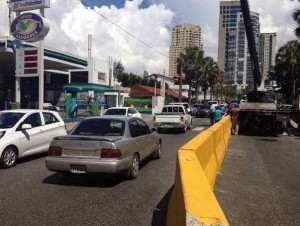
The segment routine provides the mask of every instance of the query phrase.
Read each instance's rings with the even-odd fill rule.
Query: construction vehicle
[[[248,47],[252,63],[253,75],[254,86],[254,90],[247,93],[246,97],[246,101],[240,103],[239,123],[240,127],[240,133],[252,133],[264,135],[269,134],[276,134],[283,133],[290,119],[291,111],[288,111],[277,109],[277,105],[269,99],[267,94],[263,91],[258,91],[257,88],[261,82],[261,75],[259,67],[258,56],[255,44],[255,40],[253,30],[248,2],[247,0],[240,0],[243,17],[248,43]]]

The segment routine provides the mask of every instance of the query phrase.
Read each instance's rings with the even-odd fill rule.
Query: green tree
[[[294,31],[295,31],[295,35],[299,38],[300,38],[300,9],[298,9],[294,11],[292,15],[293,18],[297,25],[297,26]],[[299,1],[300,3],[300,0]]]
[[[189,85],[188,96],[188,100],[190,104],[191,102],[192,97],[192,93],[191,91],[195,84],[196,85],[196,89],[198,88],[199,72],[199,68],[201,64],[203,56],[203,51],[201,50],[196,46],[190,46],[185,49],[185,52],[181,53],[177,60],[177,71],[181,78],[183,73],[185,76],[184,82]],[[179,87],[181,93],[181,86],[180,88]]]
[[[271,71],[269,73],[269,79],[275,81],[278,87],[277,92],[281,94],[285,99],[287,103],[292,103],[295,93],[295,92],[299,86],[299,81],[300,73],[299,75],[300,63],[300,43],[297,39],[289,42],[285,45],[280,47],[276,55],[275,64]]]
[[[121,61],[114,61],[113,64],[113,74],[115,79],[116,77],[118,81],[119,80],[121,75],[123,74],[125,69],[124,68],[123,63],[122,65]]]

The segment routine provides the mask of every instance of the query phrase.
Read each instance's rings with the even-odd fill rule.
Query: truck
[[[239,108],[240,108],[239,119],[240,133],[248,133],[262,135],[268,135],[281,134],[286,130],[287,124],[290,120],[291,110],[284,110],[278,109],[276,104],[268,99],[264,91],[251,91],[247,93],[247,101],[240,103]]]
[[[162,109],[162,112],[154,115],[154,120],[153,118],[154,123],[154,127],[155,127],[158,133],[159,133],[164,129],[168,129],[177,130],[183,133],[185,133],[188,128],[191,128],[192,124],[192,116],[188,113],[186,108],[182,105],[171,104],[169,105],[164,105]]]
[[[257,90],[257,86],[261,84],[261,76],[259,67],[258,56],[256,49],[255,40],[251,20],[249,7],[248,0],[240,0],[241,8],[242,13],[245,27],[246,34],[248,42],[248,47],[252,64],[254,89],[246,94],[246,101],[240,103],[239,123],[240,125],[240,133],[246,132],[250,132],[259,133],[263,135],[268,134],[277,134],[283,132],[290,118],[291,111],[282,110],[278,109],[276,104],[271,101],[270,100],[267,95],[266,92]]]

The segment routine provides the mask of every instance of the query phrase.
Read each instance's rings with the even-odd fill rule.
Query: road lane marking
[[[201,131],[205,129],[205,127],[196,127],[191,130],[193,131]]]

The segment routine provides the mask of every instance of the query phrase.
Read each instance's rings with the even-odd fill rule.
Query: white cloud
[[[106,60],[108,56],[112,56],[116,60],[121,60],[127,70],[141,74],[145,70],[155,73],[155,72],[162,73],[164,69],[168,70],[168,58],[156,52],[125,33],[91,9],[82,5],[79,0],[52,0],[50,9],[45,10],[46,17],[51,21],[50,31],[48,35],[45,39],[45,44],[52,47],[80,55],[80,56],[87,57],[87,47],[88,33],[93,35],[92,55],[101,60]],[[124,8],[119,9],[114,6],[108,7],[106,6],[93,8],[98,12],[117,24],[124,29],[153,47],[158,50],[168,55],[170,38],[170,28],[174,13],[161,4],[153,5],[145,9],[140,9],[139,7],[143,0],[126,1]],[[0,8],[1,12],[7,8],[6,4],[1,3]],[[0,36],[4,34],[4,31],[0,30]],[[8,20],[1,24],[8,24]]]
[[[168,70],[168,58],[161,55],[150,49],[113,25],[92,10],[83,6],[79,0],[51,0],[51,8],[46,10],[46,17],[50,19],[51,23],[51,29],[45,41],[49,46],[83,56],[87,56],[87,37],[90,32],[93,36],[93,56],[102,60],[106,60],[109,55],[117,60],[121,60],[128,71],[132,71],[140,74],[145,70],[152,72],[162,73],[164,69]],[[141,10],[139,7],[143,0],[126,1],[124,8],[119,9],[114,6],[95,7],[95,10],[109,18],[123,28],[142,40],[168,55],[170,40],[170,30],[173,25],[180,23],[193,23],[200,24],[202,28],[203,43],[205,54],[213,57],[217,60],[219,4],[220,0],[147,0],[152,3],[150,7]],[[291,1],[287,0],[249,0],[251,10],[260,13],[261,32],[277,32],[277,39],[278,47],[295,38],[293,31],[295,24],[291,18],[291,14],[299,5],[298,0]],[[0,10],[1,14],[0,27],[0,36],[8,33],[8,11],[6,1],[0,1]]]
[[[181,23],[193,23],[200,24],[202,28],[203,45],[206,55],[213,56],[216,60],[218,46],[216,42],[218,39],[218,30],[219,8],[220,0],[147,0],[152,3],[164,3],[169,8],[176,13],[174,20],[174,24]],[[287,41],[295,38],[293,31],[295,24],[291,18],[292,11],[299,7],[299,1],[297,0],[292,1],[288,0],[248,0],[250,6],[250,10],[260,13],[261,32],[277,32],[277,42],[278,46],[284,45]]]

